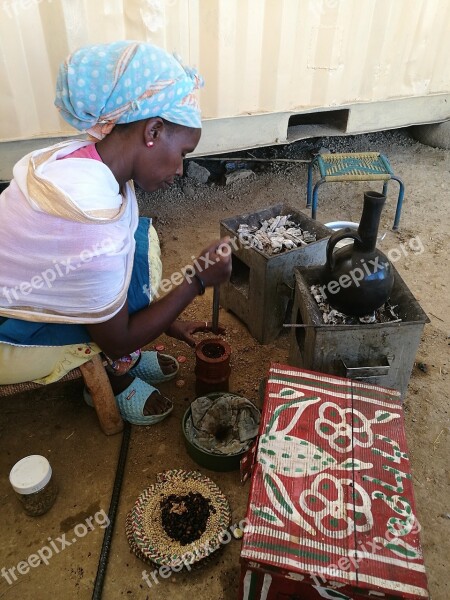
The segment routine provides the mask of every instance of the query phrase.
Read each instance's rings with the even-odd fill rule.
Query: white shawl
[[[14,166],[12,183],[0,196],[0,315],[37,322],[70,323],[93,323],[107,321],[118,312],[125,302],[130,281],[135,247],[134,236],[138,223],[138,207],[132,183],[127,183],[121,195],[117,182],[109,168],[99,161],[82,158],[57,160],[92,142],[86,141],[65,142],[28,154]]]

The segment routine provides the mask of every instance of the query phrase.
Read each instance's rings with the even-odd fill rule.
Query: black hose
[[[131,424],[125,421],[120,452],[116,471],[116,475],[113,488],[110,505],[108,513],[109,523],[104,532],[104,536],[99,561],[96,578],[94,584],[92,600],[101,600],[104,582],[106,573],[111,543],[122,484],[128,449],[131,433]]]

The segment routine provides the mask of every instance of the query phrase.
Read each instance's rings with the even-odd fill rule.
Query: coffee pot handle
[[[338,242],[344,239],[353,239],[362,243],[361,238],[358,233],[350,228],[344,228],[346,229],[339,230],[333,233],[330,237],[327,244],[326,255],[326,263],[329,269],[333,270],[335,266],[335,258],[333,252],[335,247]]]

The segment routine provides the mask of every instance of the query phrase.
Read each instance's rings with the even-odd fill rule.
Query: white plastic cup
[[[38,516],[48,511],[54,503],[57,493],[57,488],[53,480],[52,473],[52,469],[48,460],[44,457],[40,455],[30,455],[17,462],[12,468],[10,472],[9,478],[11,485],[22,504],[25,512],[31,516]]]

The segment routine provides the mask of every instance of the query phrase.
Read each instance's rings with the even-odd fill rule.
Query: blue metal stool
[[[319,188],[324,182],[374,181],[378,180],[383,181],[383,195],[387,195],[388,182],[393,179],[399,183],[399,193],[393,227],[394,231],[398,229],[404,195],[404,185],[400,178],[394,175],[387,157],[377,152],[368,152],[364,153],[347,153],[323,154],[319,155],[312,160],[308,169],[307,192],[307,208],[312,207],[312,219],[316,220]],[[321,177],[313,187],[313,169],[316,164],[319,169]]]

